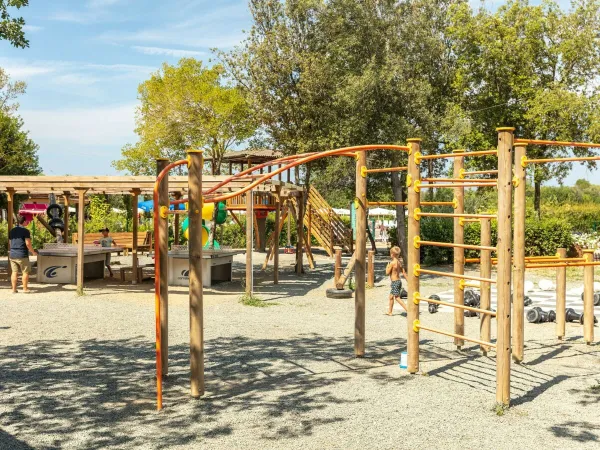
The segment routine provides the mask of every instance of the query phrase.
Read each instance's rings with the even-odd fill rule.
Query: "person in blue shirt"
[[[32,248],[30,231],[23,226],[26,220],[24,216],[19,215],[17,218],[17,226],[10,230],[9,235],[10,248],[9,259],[12,272],[11,279],[12,293],[17,293],[18,275],[20,271],[22,273],[23,293],[30,293],[28,287],[29,275],[31,271],[31,265],[29,259],[29,253],[36,254],[38,253]]]

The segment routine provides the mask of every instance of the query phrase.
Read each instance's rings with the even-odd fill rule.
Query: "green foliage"
[[[31,236],[32,245],[34,249],[39,249],[44,247],[44,244],[49,243],[56,242],[56,236],[54,236],[40,223],[36,220],[32,220],[27,227],[29,229]]]
[[[13,101],[19,96],[25,93],[26,83],[22,81],[11,82],[8,73],[1,68],[0,69],[0,111],[9,115],[15,112],[19,106],[19,104]]]
[[[4,223],[0,227],[0,256],[7,256],[8,248],[8,230],[7,225],[6,227]]]
[[[165,157],[171,160],[184,159],[186,150],[193,148],[205,148],[207,156],[215,158],[218,174],[223,155],[228,150],[252,136],[256,127],[248,104],[239,87],[224,86],[224,70],[219,64],[207,69],[201,62],[191,58],[182,58],[176,67],[165,63],[160,70],[139,86],[138,91],[141,104],[138,108],[136,116],[136,132],[140,138],[137,144],[127,144],[122,150],[123,159],[112,162],[115,169],[137,175],[149,175],[155,172],[155,158]]]
[[[25,20],[21,17],[11,17],[9,10],[10,6],[19,9],[28,6],[30,0],[0,0],[0,40],[7,40],[14,46],[18,48],[24,48],[29,47],[29,41],[25,38],[25,34],[23,28],[25,25]]]
[[[96,233],[101,229],[108,227],[111,232],[117,232],[124,231],[126,224],[126,218],[122,215],[116,213],[112,211],[111,204],[107,202],[105,197],[101,195],[95,195],[90,197],[89,203],[87,206],[87,219],[85,225],[86,232],[92,233]]]
[[[533,219],[526,220],[525,243],[525,252],[526,256],[537,256],[552,255],[556,254],[557,248],[563,247],[569,249],[573,243],[573,238],[571,234],[571,226],[567,221],[555,218],[546,218],[540,221]]]
[[[246,306],[257,307],[266,307],[275,305],[278,303],[268,303],[258,296],[251,294],[245,293],[239,298],[239,302]]]
[[[242,228],[235,222],[229,221],[217,228],[216,240],[222,245],[229,246],[233,248],[245,248],[246,244],[245,217],[238,216],[242,225]],[[275,227],[275,222],[274,213],[270,213],[267,217],[266,224],[266,234],[268,240]],[[291,245],[295,246],[297,241],[297,233],[296,224],[292,217],[291,221],[290,234]],[[287,222],[281,232],[279,242],[281,249],[287,245]],[[313,237],[311,241],[313,245],[318,245],[318,243]]]
[[[41,172],[38,162],[38,158],[37,153],[38,147],[29,137],[27,132],[22,130],[23,122],[21,118],[11,116],[0,110],[0,175],[35,175]]]

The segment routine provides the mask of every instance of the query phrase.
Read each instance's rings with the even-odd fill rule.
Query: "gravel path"
[[[173,287],[170,293],[169,376],[165,384],[164,411],[155,412],[153,283],[149,282],[136,286],[114,280],[88,282],[86,296],[77,298],[73,287],[33,284],[34,294],[9,294],[5,280],[0,283],[0,449],[164,449],[246,449],[482,448],[505,449],[540,446],[550,449],[600,448],[600,345],[585,346],[580,325],[568,324],[566,341],[554,340],[554,324],[526,325],[526,364],[513,367],[512,387],[513,407],[502,415],[495,413],[495,355],[481,357],[475,344],[458,353],[447,338],[426,332],[421,333],[421,374],[411,376],[398,367],[400,352],[406,348],[406,316],[398,310],[393,317],[384,316],[390,281],[383,280],[367,292],[367,359],[353,358],[354,301],[325,299],[325,287],[331,286],[332,262],[319,255],[317,268],[298,278],[293,273],[293,255],[282,255],[281,285],[271,285],[272,271],[256,272],[256,292],[273,306],[260,308],[238,304],[243,254],[235,265],[238,281],[222,284],[205,294],[205,316],[207,396],[196,402],[189,397],[189,325],[187,289]],[[423,313],[423,322],[437,328],[452,329],[452,315]],[[423,279],[423,295],[450,289],[451,281],[439,278]],[[478,318],[466,318],[468,336],[478,337]],[[382,272],[386,259],[377,257],[377,271]],[[262,262],[264,255],[256,255],[255,262]]]

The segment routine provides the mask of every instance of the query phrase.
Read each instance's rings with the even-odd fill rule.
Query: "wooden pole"
[[[79,205],[78,210],[78,235],[77,258],[77,295],[82,296],[84,293],[84,249],[85,227],[85,196],[86,190],[82,189],[78,191],[78,201]]]
[[[366,173],[362,174],[362,168],[366,166],[366,152],[357,152],[356,173],[356,185],[355,189],[356,195],[355,201],[356,209],[356,248],[355,253],[356,257],[355,268],[356,287],[355,290],[355,342],[354,349],[356,357],[363,357],[365,353],[365,311],[366,295],[365,291],[366,273],[365,267],[366,259],[366,238],[367,216],[367,182]]]
[[[594,279],[594,265],[584,266],[584,305],[583,318],[584,322],[583,326],[584,330],[584,340],[588,346],[593,343],[594,339]],[[585,262],[593,262],[593,257],[594,249],[586,249],[582,252],[584,253]]]
[[[66,191],[63,193],[64,207],[63,218],[64,226],[63,239],[65,243],[68,243],[70,235],[69,228],[69,222],[70,216],[69,212],[70,200],[70,192]]]
[[[174,245],[179,245],[180,243],[180,217],[177,213],[174,218]],[[178,200],[181,198],[181,193],[178,192],[174,194],[175,199]],[[136,212],[137,210],[137,204],[136,206]],[[179,206],[178,204],[177,207]]]
[[[7,224],[8,228],[7,237],[14,226],[14,198],[15,194],[13,189],[7,189]],[[10,283],[10,278],[12,274],[11,264],[9,262],[8,267],[8,273],[9,281]],[[10,255],[10,239],[7,239],[7,245],[8,255]]]
[[[136,284],[142,281],[138,276],[138,198],[140,191],[135,189],[132,193],[132,232],[133,236],[132,249],[132,284]]]
[[[274,284],[279,284],[279,243],[280,233],[281,199],[281,186],[277,186],[275,196],[276,203],[275,216],[275,224],[273,232],[273,241],[274,275]]]
[[[453,253],[454,255],[454,273],[460,275],[464,275],[464,248],[458,247],[454,247]],[[459,308],[454,308],[454,334],[461,336],[465,336],[464,317],[464,312]],[[460,217],[454,217],[454,237],[453,242],[460,245],[464,245],[464,227],[460,225]],[[464,186],[454,188],[454,195],[457,200],[455,214],[464,214]],[[455,277],[454,282],[454,303],[458,305],[464,305],[464,291],[460,285],[461,280]],[[454,164],[453,173],[455,178],[459,179],[464,168],[464,156],[459,156],[454,159]],[[460,350],[464,344],[463,338],[455,338],[454,342],[458,349]],[[460,150],[455,150],[454,153],[465,153]]]
[[[203,320],[203,295],[202,272],[202,254],[203,250],[202,239],[202,187],[203,155],[202,150],[191,150],[187,152],[189,157],[188,181],[189,239],[188,243],[189,253],[189,297],[190,319],[190,347],[191,395],[196,398],[201,396],[205,393],[204,380],[204,343]]]
[[[517,144],[514,149],[515,155],[514,174],[516,183],[514,195],[514,224],[513,263],[513,299],[512,338],[512,356],[514,361],[518,363],[522,363],[524,356],[524,328],[525,320],[524,301],[525,293],[524,289],[525,277],[525,219],[526,211],[525,207],[526,197],[526,170],[521,164],[521,159],[526,156],[526,144]]]
[[[159,249],[160,265],[160,287],[159,291],[160,295],[161,335],[161,344],[162,370],[163,375],[168,375],[168,241],[169,235],[168,222],[168,218],[161,218],[159,215],[159,228],[158,232],[159,236],[155,244]],[[162,180],[158,193],[159,206],[169,206],[169,197],[168,174]],[[162,158],[156,159],[157,167],[157,175],[169,164],[168,159]]]
[[[413,245],[409,244],[407,252],[407,289],[408,297],[407,302],[408,306],[407,317],[407,340],[408,362],[407,369],[409,373],[414,374],[418,372],[419,368],[419,335],[413,326],[415,321],[419,319],[419,306],[412,301],[413,296],[419,292],[420,286],[419,277],[415,276],[414,267],[420,264],[420,250]],[[415,181],[420,180],[420,169],[414,158],[415,153],[420,153],[421,139],[409,139],[408,141],[410,148],[408,159],[408,175],[410,175],[411,182],[408,186],[408,243],[414,242],[414,238],[420,234],[420,222],[416,220],[412,212],[420,207],[420,192],[417,192],[414,188]]]
[[[375,251],[371,250],[369,251],[368,252],[368,262],[367,266],[368,272],[367,277],[368,277],[367,281],[367,285],[370,289],[374,287],[374,261]]]
[[[297,199],[297,214],[296,218],[297,232],[296,259],[296,273],[299,275],[303,273],[303,253],[304,231],[304,226],[303,222],[304,214],[304,197],[302,192]]]
[[[308,238],[307,242],[308,242],[307,252],[312,250],[310,248],[310,244],[312,233],[312,207],[310,201],[308,201],[307,204],[308,209],[307,213],[308,215],[308,219],[307,234]]]
[[[342,273],[342,249],[337,249],[335,252],[335,256],[334,277],[334,284],[336,287],[338,283]]]
[[[512,199],[512,178],[513,128],[498,128],[498,135],[498,233],[497,256],[498,254],[497,275],[497,370],[496,377],[497,381],[496,400],[498,404],[506,406],[510,405],[511,335],[511,264],[512,258],[511,227]]]
[[[254,219],[253,202],[253,190],[249,190],[246,194],[246,284],[245,291],[247,295],[252,295],[253,289],[253,268],[252,264],[253,258],[253,223]]]
[[[565,335],[566,323],[566,280],[567,272],[565,267],[557,267],[556,296],[556,334],[559,340],[563,339]],[[566,248],[558,248],[557,252],[560,258],[566,258],[567,254]]]
[[[287,221],[287,247],[290,248],[291,246],[291,214],[288,214]],[[293,209],[293,204],[289,204],[288,202],[289,208],[289,210]]]
[[[491,250],[482,250],[480,254],[481,258],[480,265],[480,277],[486,279],[491,279]],[[480,287],[480,308],[484,310],[491,310],[491,283],[487,282],[481,282]],[[482,341],[491,342],[491,316],[488,314],[481,314],[480,321],[480,338]],[[481,219],[480,241],[482,246],[491,246],[491,219]],[[483,345],[480,348],[484,356],[488,354],[489,348]]]

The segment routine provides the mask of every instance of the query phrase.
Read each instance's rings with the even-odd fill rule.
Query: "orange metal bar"
[[[496,316],[496,312],[491,311],[473,307],[466,306],[448,302],[432,299],[428,299],[420,297],[415,297],[420,301],[424,301],[445,306],[476,312],[483,314],[487,314],[491,316]]]
[[[559,263],[553,264],[550,263],[546,264],[531,264],[524,266],[529,269],[546,268],[553,268],[570,267],[574,267],[595,266],[600,265],[600,262],[590,262],[584,263],[586,262],[568,263]]]
[[[382,173],[389,172],[406,171],[408,167],[395,167],[391,168],[381,168],[367,169],[366,173]]]
[[[420,156],[421,161],[422,160],[434,159],[449,158],[463,157],[478,156],[493,155],[497,154],[497,150],[493,149],[494,150],[479,151],[469,152],[451,153],[447,154],[431,155],[424,155]]]
[[[162,350],[160,345],[161,339],[161,329],[160,298],[160,262],[159,253],[160,249],[158,245],[154,245],[155,257],[155,309],[156,343],[156,367],[157,389],[157,410],[162,409],[162,361],[161,356]],[[160,213],[159,208],[158,191],[163,178],[175,167],[182,165],[187,164],[187,160],[181,160],[168,164],[158,175],[155,182],[153,192],[154,212],[154,218],[155,242],[158,242],[159,224]]]
[[[382,202],[367,202],[367,206],[379,206],[381,205],[386,206],[390,206],[403,205],[405,206],[409,203],[407,202],[397,202],[391,201],[387,202],[386,201]]]
[[[470,280],[474,281],[487,282],[494,284],[497,282],[491,279],[465,275],[446,272],[435,271],[423,269],[419,269],[420,274],[421,273],[434,275],[451,277],[452,278],[456,278]]]
[[[565,141],[536,140],[534,139],[522,139],[518,138],[514,140],[514,144],[524,144],[539,145],[560,146],[575,147],[596,148],[600,148],[600,144],[596,143],[575,142]]]
[[[560,158],[538,159],[524,159],[524,163],[528,164],[547,163],[575,162],[580,161],[595,161],[600,160],[600,156],[594,156],[592,157],[574,157]]]
[[[441,201],[437,202],[433,201],[431,202],[423,201],[425,202],[420,202],[420,205],[425,206],[454,206],[454,202],[449,201],[451,202]]]
[[[440,242],[430,241],[419,241],[419,245],[425,245],[442,247],[457,248],[461,248],[474,250],[491,251],[497,251],[496,247],[492,247],[476,245],[463,244],[451,243]]]
[[[463,172],[463,175],[474,175],[493,174],[498,174],[498,170],[484,170],[480,171],[467,171]]]
[[[446,188],[450,188],[463,187],[467,188],[478,187],[496,187],[496,183],[491,183],[487,182],[481,183],[482,182],[475,183],[471,183],[467,182],[467,183],[443,184],[431,184],[427,185],[427,184],[418,186],[420,189],[429,188],[437,189]],[[481,180],[476,180],[479,181]]]
[[[498,179],[473,179],[453,178],[422,178],[421,181],[430,182],[456,182],[460,183],[464,182],[473,183],[483,182],[490,183],[496,183]]]
[[[481,219],[494,219],[498,216],[487,214],[468,214],[446,213],[419,212],[418,215],[422,217],[431,217],[454,218],[460,218]]]
[[[496,344],[472,338],[444,331],[428,327],[422,325],[418,325],[417,328],[451,337],[461,339],[483,345],[493,348],[496,348]]]

